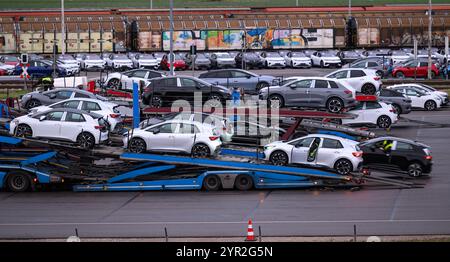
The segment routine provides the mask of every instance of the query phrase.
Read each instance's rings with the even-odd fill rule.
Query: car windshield
[[[154,57],[159,58],[161,58],[166,54],[162,53],[153,53]]]
[[[292,53],[292,57],[305,57],[307,56],[303,53],[299,52],[294,52],[296,53]]]
[[[428,85],[424,84],[418,84],[421,86],[426,89],[430,91],[438,91],[436,89]]]
[[[143,54],[142,56],[141,54],[139,58],[142,59],[154,59],[154,56],[150,54]]]
[[[359,57],[359,54],[353,51],[346,51],[345,53],[344,51],[344,56],[347,57]]]
[[[266,55],[268,57],[279,57],[281,56],[277,53],[271,52],[267,52]]]
[[[215,55],[219,58],[231,58],[231,56],[229,54],[225,53],[218,53]]]
[[[97,55],[91,54],[93,55],[86,55],[86,58],[84,59],[89,60],[98,60],[101,58]]]
[[[325,57],[336,57],[335,53],[330,51],[328,52],[326,52],[322,53],[322,56]]]
[[[128,59],[128,57],[126,55],[122,54],[116,54],[112,57],[114,57],[114,59]]]
[[[18,58],[17,57],[9,56],[5,56],[4,59],[5,62],[17,62],[18,60]]]

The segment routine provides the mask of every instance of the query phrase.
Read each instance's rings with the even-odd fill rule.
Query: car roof
[[[360,143],[363,144],[368,143],[375,142],[383,140],[393,140],[401,142],[403,142],[416,145],[416,146],[429,147],[429,146],[419,142],[404,138],[397,137],[391,136],[380,136],[380,137],[367,140]]]
[[[350,143],[356,143],[356,141],[352,140],[342,137],[333,135],[325,134],[319,134],[315,133],[317,134],[310,134],[290,141],[289,142],[301,139],[302,138],[313,137],[317,137],[324,138],[333,139]]]
[[[51,109],[43,112],[36,113],[35,115],[48,113],[51,112],[63,111],[66,112],[82,114],[88,115],[94,118],[99,118],[103,116],[101,115],[96,113],[90,112],[85,111],[76,109],[68,108],[59,108],[55,109]]]
[[[48,93],[54,91],[72,91],[81,93],[86,94],[92,95],[94,94],[88,91],[76,88],[54,88],[56,89],[49,90],[44,93]]]
[[[324,77],[297,77],[293,76],[295,77],[290,77],[283,79],[286,80],[308,80],[306,79],[315,80],[320,80],[333,81],[337,82],[333,79]]]

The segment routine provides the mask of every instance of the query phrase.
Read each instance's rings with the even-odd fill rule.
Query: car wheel
[[[437,106],[437,105],[434,101],[430,100],[429,100],[425,102],[424,107],[427,111],[431,111],[436,110]]]
[[[353,166],[351,162],[349,160],[345,159],[340,159],[335,163],[334,168],[337,172],[338,174],[342,175],[346,175],[353,171]]]
[[[132,138],[129,143],[129,144],[128,148],[130,152],[137,153],[141,153],[145,152],[147,148],[146,144],[144,140],[140,138]]]
[[[409,176],[414,177],[418,177],[422,175],[423,173],[422,167],[421,164],[417,163],[413,163],[409,165],[407,171]]]
[[[31,185],[30,177],[27,173],[18,171],[14,171],[8,175],[7,180],[7,185],[9,189],[13,192],[24,192],[29,190]]]
[[[151,106],[157,108],[161,108],[163,105],[163,101],[161,97],[159,96],[153,96],[151,99]]]
[[[334,97],[328,100],[326,104],[326,107],[329,112],[336,113],[341,112],[344,107],[344,103],[343,102],[340,98]]]
[[[28,125],[24,124],[20,124],[16,127],[15,134],[18,137],[32,137],[33,133],[31,127]]]
[[[93,135],[89,133],[86,132],[80,133],[77,138],[77,142],[79,146],[85,149],[92,149],[95,145],[95,139]]]
[[[120,89],[122,85],[121,84],[120,80],[115,78],[114,78],[110,80],[109,80],[107,84],[109,88],[118,89]]]
[[[247,175],[240,175],[236,177],[234,185],[236,189],[240,190],[241,191],[246,191],[252,189],[254,184],[253,179],[251,176]]]
[[[41,106],[41,102],[39,100],[35,99],[30,99],[26,104],[26,109],[30,109],[38,106]]]
[[[221,107],[222,105],[222,99],[220,95],[215,94],[211,94],[208,98],[208,99],[205,103],[205,105],[212,107]]]
[[[221,186],[221,182],[219,177],[215,175],[209,175],[211,176],[206,176],[203,181],[203,188],[208,191],[215,191],[219,190]]]
[[[274,152],[270,155],[270,162],[274,165],[280,166],[284,166],[288,164],[289,163],[289,159],[287,154],[284,152],[279,150]]]
[[[278,95],[274,94],[276,95],[271,95],[269,98],[269,103],[271,108],[280,108],[284,106],[284,100],[282,96]]]
[[[401,72],[397,72],[395,76],[395,77],[400,78],[404,78],[405,77],[403,73]]]
[[[372,84],[367,84],[369,83],[362,85],[361,91],[363,94],[370,95],[374,95],[376,93],[376,89],[374,85]]]
[[[384,115],[380,116],[377,120],[377,126],[381,128],[388,128],[390,127],[392,123],[390,117],[386,116],[387,115]]]
[[[194,145],[191,152],[192,156],[196,158],[202,158],[210,156],[211,154],[209,147],[205,144],[201,143]]]
[[[262,88],[269,87],[269,84],[265,82],[262,82],[258,83],[256,87],[256,91],[258,91],[262,89]]]
[[[392,106],[396,112],[398,116],[399,115],[402,113],[402,110],[400,106],[396,104],[392,104]]]

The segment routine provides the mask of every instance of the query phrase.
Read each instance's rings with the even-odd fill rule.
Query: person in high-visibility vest
[[[385,153],[389,154],[391,152],[393,144],[393,141],[391,140],[384,140],[382,144],[382,148]]]
[[[54,81],[52,77],[47,76],[47,77],[42,78],[40,81],[46,91],[47,90],[53,88]]]

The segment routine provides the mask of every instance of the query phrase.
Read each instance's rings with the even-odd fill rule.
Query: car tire
[[[336,161],[334,165],[334,169],[338,174],[343,175],[347,175],[351,172],[353,171],[353,167],[352,162],[346,159],[340,159]]]
[[[335,97],[329,98],[326,104],[326,108],[329,112],[336,113],[341,112],[344,108],[344,103],[341,98]]]
[[[289,160],[288,156],[284,151],[279,150],[272,152],[272,153],[269,158],[269,160],[273,165],[282,166],[287,166],[285,165],[289,164]]]
[[[77,143],[81,148],[86,149],[90,149],[94,148],[95,144],[95,137],[91,134],[87,132],[83,132],[79,134],[77,138]]]
[[[392,104],[392,106],[396,111],[398,116],[399,115],[402,113],[402,110],[400,106],[396,104]]]
[[[192,157],[197,158],[202,158],[209,157],[211,154],[210,149],[207,144],[202,143],[198,143],[193,146],[191,152]]]
[[[397,72],[395,75],[396,78],[401,78],[401,79],[405,78],[405,76],[403,72]]]
[[[389,128],[391,126],[392,122],[389,116],[383,115],[379,117],[378,116],[377,122],[377,126],[380,128]]]
[[[132,138],[129,143],[128,146],[128,150],[133,153],[142,153],[146,152],[147,147],[146,143],[143,139],[139,138]]]
[[[31,99],[28,101],[27,101],[26,105],[26,109],[28,109],[28,110],[35,107],[40,106],[41,106],[41,102],[39,100],[35,99],[31,98],[33,99]]]
[[[437,105],[435,101],[431,100],[427,100],[424,105],[425,110],[429,111],[433,111],[437,109]]]
[[[216,175],[210,175],[205,177],[202,184],[203,184],[203,186],[204,190],[209,191],[218,191],[221,187],[221,182],[220,178]]]
[[[376,92],[376,88],[373,84],[367,83],[362,86],[361,91],[363,94],[370,95],[374,95]]]
[[[271,108],[282,108],[284,105],[284,100],[282,96],[277,94],[273,94],[275,95],[270,95],[269,100],[269,104]],[[278,101],[278,103],[276,103],[274,102]],[[277,105],[278,104],[278,107]]]
[[[407,169],[407,172],[410,177],[419,177],[423,175],[423,168],[421,164],[414,162],[409,165]]]
[[[31,186],[31,181],[30,177],[27,173],[19,171],[12,171],[12,172],[8,174],[6,181],[7,186],[10,191],[15,192],[24,192],[30,190]]]
[[[266,82],[259,82],[256,86],[256,91],[258,91],[262,89],[262,88],[269,87],[269,84]]]
[[[107,84],[108,87],[114,89],[121,89],[122,85],[119,79],[115,78],[111,79],[110,79]]]
[[[151,104],[150,102],[151,107],[157,108],[161,108],[163,105],[163,101],[161,97],[156,95],[152,97],[151,98]]]
[[[205,105],[207,105],[211,107],[221,107],[222,105],[222,97],[220,95],[216,94],[210,94],[207,101],[205,101]]]
[[[31,137],[33,136],[33,132],[31,127],[29,125],[25,124],[19,124],[16,128],[14,134],[18,137]]]
[[[252,177],[248,175],[240,175],[238,176],[237,176],[234,183],[234,187],[239,190],[242,191],[247,191],[253,188],[254,182]]]

